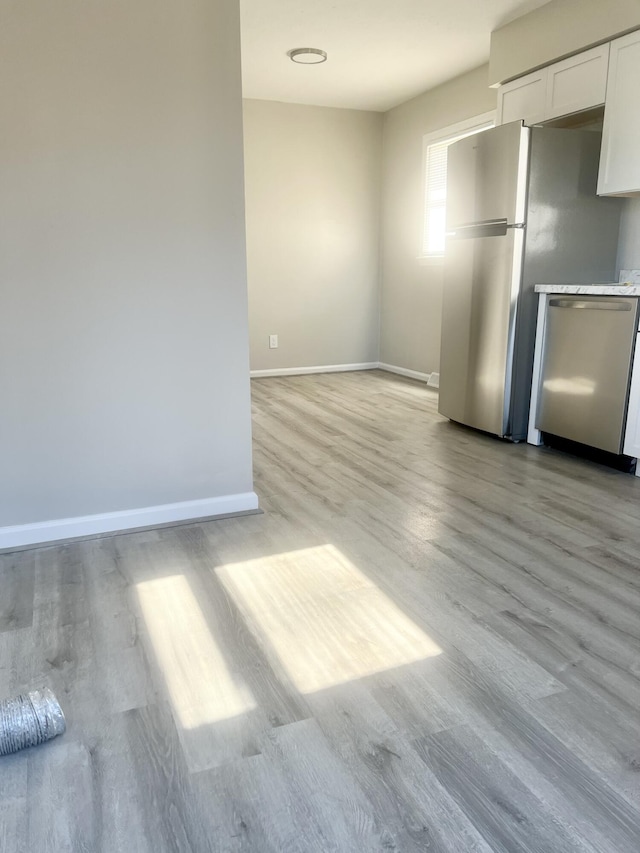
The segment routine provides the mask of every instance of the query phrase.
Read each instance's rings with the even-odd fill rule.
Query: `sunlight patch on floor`
[[[198,602],[187,579],[179,574],[143,582],[136,585],[136,591],[148,633],[159,665],[166,682],[176,720],[186,730],[238,716],[256,707],[255,702],[248,688],[232,675],[227,666],[224,655],[216,643]]]
[[[216,573],[267,654],[274,669],[283,668],[285,674],[302,693],[309,693],[440,654],[442,649],[363,573],[332,545],[316,547],[219,567]]]

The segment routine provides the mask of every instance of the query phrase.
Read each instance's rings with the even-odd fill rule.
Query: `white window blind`
[[[422,257],[429,258],[444,257],[445,237],[447,163],[447,149],[450,144],[474,133],[495,126],[492,120],[473,125],[463,131],[446,135],[446,131],[438,140],[425,146],[425,161],[424,212]]]
[[[425,202],[423,240],[423,256],[439,256],[444,254],[445,242],[446,179],[447,175],[447,149],[450,142],[446,141],[427,146],[425,178]]]

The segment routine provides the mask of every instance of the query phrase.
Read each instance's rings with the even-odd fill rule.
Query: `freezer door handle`
[[[587,301],[583,301],[572,299],[551,299],[549,302],[550,307],[569,309],[592,310],[627,311],[632,310],[632,305],[627,302]]]
[[[475,239],[480,237],[505,236],[509,227],[507,219],[498,219],[461,226],[452,231],[448,232],[447,236],[454,239]]]

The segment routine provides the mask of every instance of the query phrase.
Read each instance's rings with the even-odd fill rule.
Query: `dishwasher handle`
[[[550,307],[589,310],[632,311],[632,305],[628,302],[608,302],[603,300],[591,301],[584,301],[573,299],[564,299],[558,298],[549,300]]]

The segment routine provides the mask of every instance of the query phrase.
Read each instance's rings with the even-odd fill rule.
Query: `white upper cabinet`
[[[609,53],[609,45],[605,44],[573,56],[502,85],[498,91],[497,124],[522,119],[527,124],[535,124],[601,105],[605,102]]]
[[[534,124],[544,120],[546,94],[547,69],[542,69],[501,85],[498,92],[496,124],[504,124],[518,120],[524,120],[525,124]]]
[[[609,54],[609,44],[604,44],[549,66],[546,93],[545,116],[550,119],[585,110],[605,103]]]
[[[636,31],[612,42],[608,76],[600,166],[597,192],[601,195],[623,195],[640,193],[640,32]]]

